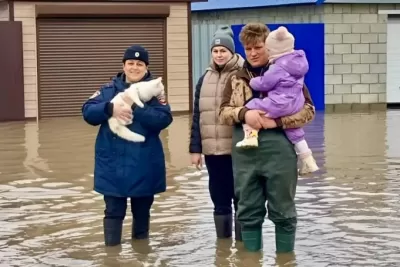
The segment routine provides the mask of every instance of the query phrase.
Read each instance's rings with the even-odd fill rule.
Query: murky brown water
[[[187,153],[189,124],[189,116],[177,117],[171,127],[163,133],[163,137],[168,165],[168,191],[158,196],[153,207],[150,243],[130,242],[130,215],[125,222],[124,235],[125,239],[121,249],[104,249],[102,222],[104,205],[102,197],[92,191],[93,143],[97,128],[86,125],[81,118],[48,120],[39,122],[0,123],[0,266],[192,266],[243,266],[247,267],[270,266],[287,262],[300,266],[400,266],[400,228],[400,184],[399,180],[400,164],[400,111],[358,114],[319,114],[314,122],[307,128],[308,140],[323,171],[314,178],[300,178],[297,196],[299,223],[295,257],[289,254],[276,259],[272,222],[266,221],[264,231],[264,254],[251,254],[244,252],[241,244],[226,240],[216,242],[212,216],[212,205],[208,194],[206,169],[199,173],[187,166],[189,162]]]

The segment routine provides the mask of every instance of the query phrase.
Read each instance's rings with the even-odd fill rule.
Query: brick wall
[[[386,29],[387,15],[378,15],[378,10],[400,9],[400,4],[326,4],[317,6],[313,5],[269,8],[236,11],[197,13],[192,14],[193,19],[203,23],[214,24],[242,24],[250,22],[277,23],[325,23],[325,104],[354,103],[386,103]]]
[[[386,27],[387,15],[378,15],[378,9],[392,9],[397,8],[393,5],[391,6],[360,4],[336,5],[325,5],[324,7],[325,37],[325,75],[326,80],[325,91],[326,96],[325,100],[327,104],[348,103],[386,103]]]

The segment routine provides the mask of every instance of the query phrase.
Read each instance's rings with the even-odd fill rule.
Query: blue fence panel
[[[325,110],[325,66],[324,41],[324,23],[305,23],[303,24],[266,24],[271,30],[275,30],[280,26],[284,26],[295,36],[295,48],[304,50],[307,56],[309,62],[310,68],[305,78],[305,82],[310,91],[316,110]],[[236,47],[236,52],[245,57],[244,50],[239,40],[239,33],[244,25],[231,25],[234,35],[234,39]]]
[[[240,0],[209,0],[205,2],[197,2],[191,3],[191,11],[202,11],[221,10],[234,9],[253,8],[260,7],[281,6],[297,5],[306,4],[323,4],[324,0],[275,0],[271,1],[261,0],[252,0],[248,1]]]

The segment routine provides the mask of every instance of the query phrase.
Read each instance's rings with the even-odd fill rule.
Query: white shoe
[[[252,137],[244,139],[236,144],[236,147],[258,147],[258,138],[256,137]]]
[[[319,168],[316,163],[315,159],[313,158],[312,154],[309,155],[305,157],[306,158],[301,159],[301,163],[300,174],[305,174],[314,172],[318,170],[319,170]]]

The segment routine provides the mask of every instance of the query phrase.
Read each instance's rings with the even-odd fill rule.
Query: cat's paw
[[[144,104],[141,102],[137,102],[139,103],[135,103],[136,105],[142,108],[144,107]]]
[[[134,103],[135,105],[140,107],[141,108],[145,107],[144,106],[143,102],[139,100],[138,100],[134,101]]]

